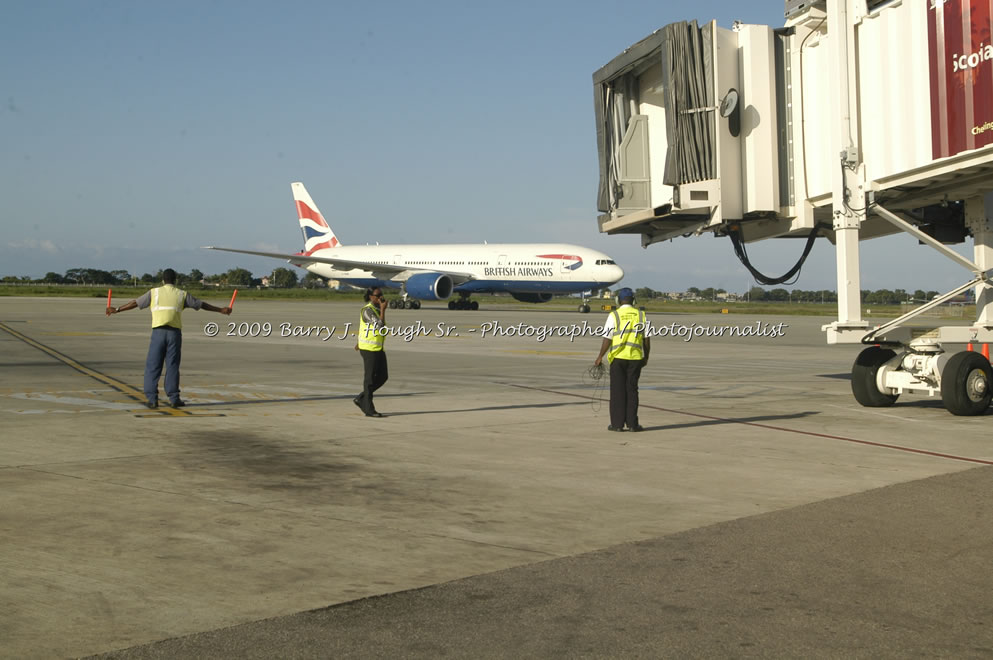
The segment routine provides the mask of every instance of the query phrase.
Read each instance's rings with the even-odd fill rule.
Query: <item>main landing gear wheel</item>
[[[948,361],[941,374],[941,389],[942,399],[946,409],[952,414],[960,416],[973,416],[983,414],[989,406],[993,397],[991,386],[993,382],[993,370],[988,360],[980,353],[965,351],[954,354]]]
[[[448,305],[448,310],[469,310],[476,311],[479,309],[479,305],[478,301],[470,300],[466,298],[454,300],[449,300]]]
[[[578,311],[581,313],[589,313],[590,311],[590,307],[589,305],[584,303],[585,304],[580,304],[578,307]]]
[[[857,357],[852,368],[851,379],[852,392],[857,402],[866,407],[886,407],[892,405],[899,396],[881,392],[877,386],[876,378],[879,367],[897,355],[894,351],[876,346],[872,346],[863,350]]]

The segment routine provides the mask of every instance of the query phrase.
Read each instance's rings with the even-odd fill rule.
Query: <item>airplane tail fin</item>
[[[312,255],[316,250],[336,247],[341,244],[301,182],[295,182],[291,184],[300,225],[304,239],[304,250],[300,253],[307,256]]]

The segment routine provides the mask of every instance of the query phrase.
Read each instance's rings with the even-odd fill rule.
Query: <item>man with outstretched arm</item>
[[[143,389],[147,399],[146,406],[151,409],[158,408],[158,382],[165,364],[165,390],[173,409],[186,405],[181,398],[179,389],[182,340],[182,312],[184,308],[202,309],[227,315],[231,313],[231,307],[217,307],[202,301],[175,286],[176,272],[168,267],[162,273],[163,286],[150,290],[141,296],[119,307],[107,307],[106,316],[137,308],[142,309],[151,308],[152,318],[152,334],[146,361]]]

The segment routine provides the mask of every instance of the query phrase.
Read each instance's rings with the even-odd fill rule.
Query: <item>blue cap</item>
[[[616,294],[618,300],[629,300],[629,301],[634,299],[634,293],[631,288],[625,287],[618,290]]]

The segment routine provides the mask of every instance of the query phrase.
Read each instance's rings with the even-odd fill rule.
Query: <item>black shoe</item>
[[[368,411],[364,413],[368,417],[376,417],[381,418],[385,416],[385,415],[374,410],[372,411]]]
[[[355,405],[361,409],[363,408],[361,401],[361,396],[356,396],[358,397],[353,398],[353,402]]]
[[[612,426],[614,425],[608,425],[607,430],[610,431],[615,432],[619,432],[623,431],[623,428]]]
[[[152,409],[157,409],[158,407],[158,402],[156,401],[147,401],[145,404],[147,408]]]
[[[628,428],[629,431],[634,432],[640,432],[644,430],[644,427],[640,425],[636,425]]]
[[[186,405],[184,401],[180,399],[176,399],[176,400],[170,402],[170,407],[177,409],[185,406]]]

